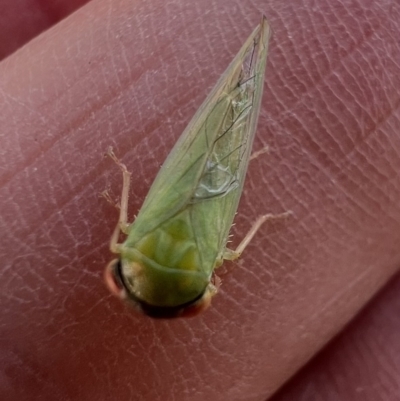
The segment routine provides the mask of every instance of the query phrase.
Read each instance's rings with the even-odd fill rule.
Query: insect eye
[[[194,317],[201,313],[207,309],[208,309],[211,304],[212,295],[207,289],[206,292],[201,299],[194,304],[187,307],[180,313],[179,317]]]
[[[190,305],[186,306],[180,313],[179,317],[194,317],[206,310],[211,305],[211,301],[213,297],[217,292],[220,285],[221,281],[218,276],[214,274],[211,282],[210,282],[202,296],[195,302]]]
[[[121,264],[120,259],[113,259],[107,266],[104,272],[104,279],[107,286],[111,293],[116,296],[120,298],[126,298],[126,291],[122,281],[121,274]]]

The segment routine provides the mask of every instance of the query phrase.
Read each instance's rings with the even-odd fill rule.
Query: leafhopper
[[[130,175],[125,166],[109,151],[111,155],[123,171],[123,186],[119,220],[111,239],[110,250],[120,256],[106,267],[105,280],[110,290],[121,298],[130,301],[146,315],[163,318],[193,316],[208,307],[217,289],[214,271],[225,260],[236,260],[263,222],[272,216],[266,215],[259,218],[236,250],[229,250],[226,246],[230,230],[239,202],[249,161],[260,109],[270,33],[268,21],[264,18],[247,40],[192,119],[170,153],[154,181],[139,213],[132,224],[127,223],[128,198]],[[127,236],[123,243],[118,243],[121,230]]]

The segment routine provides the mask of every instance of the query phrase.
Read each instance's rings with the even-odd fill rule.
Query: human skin
[[[266,400],[335,336],[398,271],[400,260],[400,133],[399,115],[400,53],[399,38],[400,10],[398,3],[316,2],[240,2],[203,0],[200,7],[191,2],[93,1],[0,63],[0,119],[1,161],[0,198],[2,239],[0,249],[3,263],[0,270],[1,350],[0,400],[55,400]],[[137,213],[158,168],[199,105],[264,13],[273,29],[260,122],[254,149],[268,145],[271,151],[251,163],[233,234],[236,245],[259,214],[293,211],[293,218],[263,226],[236,266],[228,263],[220,293],[214,298],[212,307],[201,316],[187,320],[157,321],[141,316],[109,295],[102,281],[103,268],[112,257],[107,246],[118,212],[98,195],[107,187],[116,198],[121,188],[120,170],[103,155],[110,145],[132,173],[130,217]],[[399,277],[324,351],[273,400],[398,400],[400,348],[394,339],[399,327]],[[9,26],[0,33],[2,38],[16,34]]]

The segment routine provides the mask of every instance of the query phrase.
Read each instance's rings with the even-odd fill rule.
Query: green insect
[[[158,174],[135,221],[131,224],[127,224],[127,215],[130,174],[110,150],[109,154],[123,170],[123,185],[119,221],[112,237],[110,249],[120,257],[108,265],[105,272],[106,283],[112,292],[122,298],[130,301],[144,313],[152,317],[166,318],[196,315],[210,305],[212,296],[218,291],[213,273],[224,261],[237,259],[263,222],[272,216],[266,215],[260,217],[235,251],[226,248],[230,229],[236,212],[242,191],[256,129],[261,102],[270,31],[265,17],[247,40],[191,121],[172,150]],[[128,236],[123,243],[117,243],[121,231]]]

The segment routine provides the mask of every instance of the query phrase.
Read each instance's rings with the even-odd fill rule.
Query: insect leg
[[[223,256],[223,259],[230,260],[234,260],[238,259],[259,229],[266,221],[279,219],[286,218],[294,214],[290,211],[284,213],[276,215],[272,214],[268,214],[260,216],[255,222],[243,239],[236,249],[236,250],[225,249]]]
[[[267,145],[261,149],[257,151],[256,151],[251,155],[249,160],[253,160],[257,158],[261,155],[265,153],[269,153],[269,146]]]
[[[121,198],[120,205],[120,211],[119,218],[116,230],[113,235],[115,234],[118,240],[119,230],[121,230],[124,234],[128,234],[129,232],[130,225],[127,220],[128,220],[127,214],[128,210],[128,205],[129,193],[130,181],[131,173],[127,169],[125,165],[116,157],[111,147],[107,150],[107,155],[111,157],[116,164],[118,165],[122,172],[123,176],[123,182]]]

